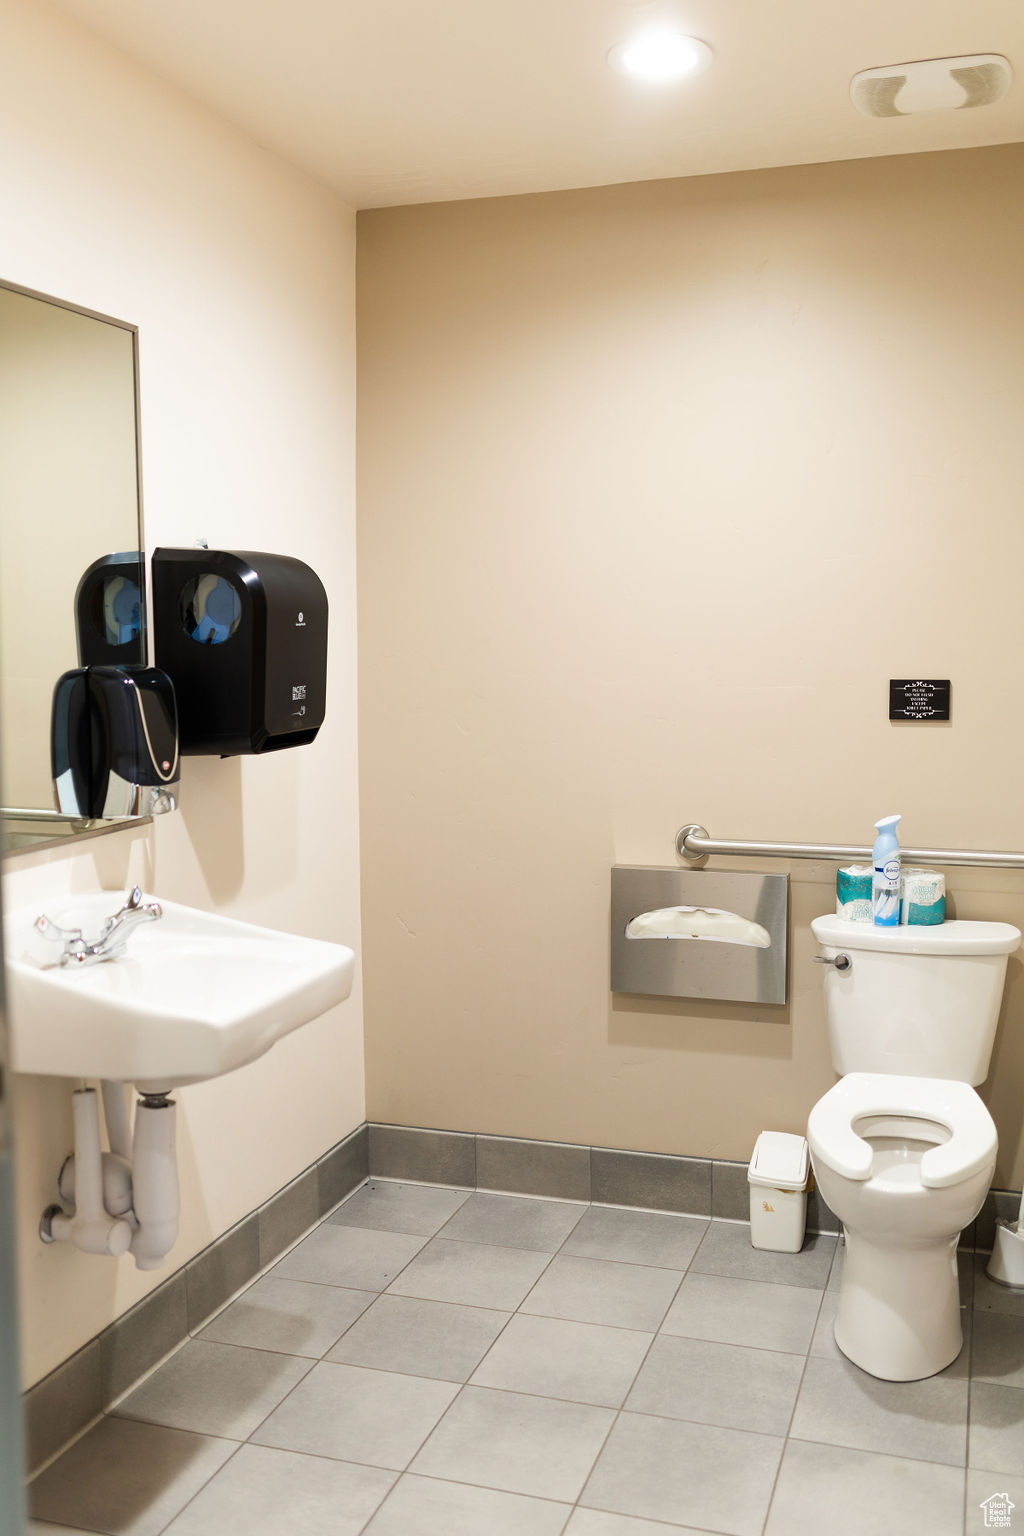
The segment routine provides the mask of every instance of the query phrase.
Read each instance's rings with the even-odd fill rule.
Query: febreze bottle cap
[[[873,864],[876,872],[885,872],[886,879],[899,879],[899,846],[896,828],[903,817],[898,814],[882,818],[874,824],[878,834],[873,849]],[[896,865],[890,875],[887,865]]]

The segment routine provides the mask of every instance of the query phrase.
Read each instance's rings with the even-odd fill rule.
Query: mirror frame
[[[0,838],[3,858],[18,857],[120,829],[152,822],[150,816],[109,820],[83,820],[63,815],[55,809],[0,806]],[[142,472],[141,406],[138,327],[126,321],[5,279],[0,277],[0,289],[31,298],[116,327],[128,333],[131,338],[133,381],[135,450],[136,517],[137,545],[144,568],[146,561]],[[9,828],[13,822],[25,827],[38,824],[53,828],[52,835],[35,837],[27,846],[8,847]],[[148,584],[144,579],[140,592],[140,612],[143,642],[142,665],[147,665],[150,650]]]

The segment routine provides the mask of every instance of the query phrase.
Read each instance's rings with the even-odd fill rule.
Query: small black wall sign
[[[895,679],[889,681],[889,720],[894,721],[906,720],[923,721],[948,721],[950,717],[950,703],[951,685],[950,680]]]

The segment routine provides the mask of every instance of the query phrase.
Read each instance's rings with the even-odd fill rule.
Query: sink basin
[[[183,1086],[232,1071],[266,1052],[279,1039],[349,997],[355,958],[350,948],[267,929],[172,902],[161,902],[163,917],[135,928],[122,955],[90,966],[40,968],[32,959],[41,952],[33,927],[41,909],[61,927],[81,927],[86,940],[93,940],[124,898],[118,891],[105,891],[61,899],[9,913],[4,920],[7,998],[11,1035],[11,1067],[17,1072],[133,1082],[144,1092]]]

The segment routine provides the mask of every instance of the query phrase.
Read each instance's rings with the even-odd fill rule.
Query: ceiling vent
[[[874,117],[890,117],[935,111],[984,106],[999,100],[1009,89],[1014,76],[1009,61],[1001,55],[987,54],[902,63],[865,70],[855,75],[851,81],[850,92],[853,103],[861,112]]]

